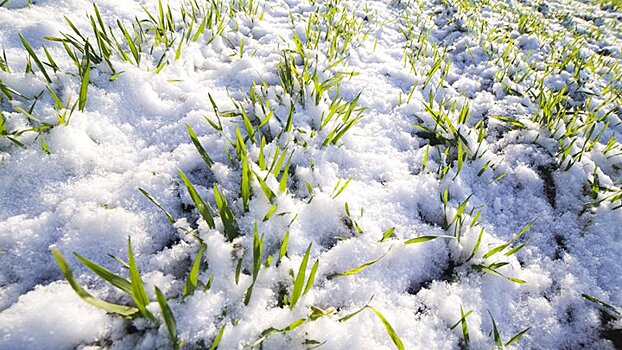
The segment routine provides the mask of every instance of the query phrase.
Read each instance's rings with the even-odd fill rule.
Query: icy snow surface
[[[196,0],[169,3],[173,26],[164,35],[175,42],[168,46],[155,34],[159,19],[157,1],[95,1],[111,39],[110,62],[91,62],[86,106],[70,112],[82,85],[79,71],[61,43],[44,37],[62,38],[61,32],[84,44],[63,16],[92,44],[91,52],[102,55],[92,28],[98,22],[91,2],[72,0],[9,0],[0,10],[0,109],[2,116],[0,147],[0,349],[148,349],[173,347],[153,287],[158,287],[167,297],[183,348],[209,348],[223,326],[219,349],[238,349],[263,343],[264,349],[394,349],[457,349],[467,344],[460,319],[463,308],[471,349],[495,347],[493,321],[503,343],[530,326],[510,347],[536,349],[613,349],[622,324],[615,309],[622,305],[622,209],[618,209],[622,163],[620,150],[622,14],[611,6],[575,1],[454,0],[442,1]],[[96,308],[80,300],[62,274],[50,250],[59,249],[80,283],[94,296],[112,303],[135,306],[130,296],[97,277],[71,254],[75,252],[128,279],[128,270],[111,256],[127,260],[128,236],[158,325],[139,314],[131,320]],[[311,244],[305,277],[318,260],[314,283],[293,307],[288,306],[306,249]],[[229,241],[214,198],[214,184],[227,199],[237,222],[239,236]],[[186,174],[215,217],[215,229],[202,219],[177,170]],[[199,289],[184,298],[183,289],[202,242],[207,246],[199,265]],[[241,154],[247,152],[251,193],[247,209],[241,191],[244,180]],[[261,266],[253,281],[254,227],[263,244]],[[214,164],[207,164],[192,143],[186,126],[190,124]],[[139,66],[116,20],[122,22],[141,50]],[[18,32],[29,42],[51,79],[49,83],[20,40]],[[359,120],[331,143],[331,131],[360,116]],[[145,189],[176,220],[175,224],[137,188]],[[346,106],[323,126],[335,101]],[[342,80],[318,94],[319,85],[336,77]],[[286,66],[295,71],[290,91],[286,88]],[[390,326],[369,307],[348,319],[343,318],[367,305],[374,306]],[[418,236],[446,236],[405,245]],[[287,231],[287,254],[279,259],[279,251]],[[613,310],[582,297],[583,292],[609,305]],[[80,64],[84,52],[67,43]],[[57,114],[72,114],[68,123],[58,123]],[[66,105],[59,109],[46,86]],[[324,310],[326,314],[312,318],[312,308]],[[282,329],[302,318],[304,322],[290,330]],[[240,153],[235,129],[246,147]],[[250,285],[253,291],[247,306],[244,301]],[[492,249],[508,243],[496,255]],[[211,288],[202,288],[213,275]],[[31,128],[52,125],[40,132]]]

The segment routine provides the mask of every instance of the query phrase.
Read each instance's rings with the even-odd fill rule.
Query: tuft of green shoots
[[[117,314],[124,317],[134,317],[139,311],[137,308],[133,307],[109,303],[94,297],[89,293],[78,283],[65,259],[57,248],[52,248],[52,252],[61,271],[72,288],[81,299],[93,306],[108,312]]]

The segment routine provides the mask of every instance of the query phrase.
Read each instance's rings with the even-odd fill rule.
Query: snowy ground
[[[620,346],[622,291],[622,208],[622,147],[618,142],[622,132],[622,13],[607,5],[569,1],[458,0],[436,1],[202,0],[165,3],[160,14],[157,1],[96,1],[101,23],[91,2],[72,0],[9,0],[0,9],[0,160],[0,349],[136,349],[174,348],[172,337],[185,348],[218,348],[320,349],[438,349],[507,347],[537,349],[609,349]],[[127,319],[81,301],[61,272],[52,251],[63,254],[77,279],[94,296],[111,303],[135,307],[140,284],[115,257],[128,261],[128,236],[150,304]],[[71,253],[75,252],[128,280],[129,294],[96,276]],[[153,287],[161,289],[176,323],[176,333],[168,327]],[[190,195],[177,169],[186,174],[207,208]],[[199,283],[193,294],[187,291],[195,259]],[[206,155],[194,146],[186,125],[190,125]],[[226,197],[228,205],[216,202],[214,186]],[[142,188],[163,207],[162,211],[137,189]],[[102,24],[109,40],[95,37]],[[18,33],[33,47],[30,55]],[[65,32],[67,50],[57,39]]]

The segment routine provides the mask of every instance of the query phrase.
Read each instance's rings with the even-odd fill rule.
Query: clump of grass
[[[103,267],[75,253],[74,254],[77,259],[98,276],[117,288],[130,296],[134,302],[136,307],[113,304],[94,298],[79,285],[67,263],[60,251],[55,248],[51,250],[56,259],[60,269],[76,293],[86,302],[105,311],[118,314],[125,317],[134,317],[139,314],[157,324],[157,320],[151,312],[147,310],[147,306],[150,302],[145,291],[143,283],[136,265],[130,239],[128,237],[128,260],[127,265],[130,277],[129,281],[117,275]]]

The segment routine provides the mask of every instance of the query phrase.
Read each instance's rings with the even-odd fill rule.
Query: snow
[[[603,330],[621,331],[620,317],[607,322],[603,308],[581,296],[584,292],[616,307],[622,307],[621,210],[619,200],[588,208],[595,173],[601,186],[618,188],[621,178],[619,148],[605,152],[609,137],[620,138],[620,123],[619,72],[605,66],[577,65],[597,56],[605,62],[620,63],[620,13],[599,5],[580,2],[491,1],[489,5],[461,6],[459,1],[335,1],[341,25],[348,19],[360,24],[367,36],[355,35],[340,64],[324,71],[330,63],[324,52],[311,60],[320,82],[344,71],[338,94],[347,103],[358,96],[363,117],[335,144],[322,145],[340,117],[319,130],[338,91],[326,92],[316,105],[312,82],[294,104],[292,132],[282,132],[291,102],[277,71],[285,50],[295,51],[294,34],[304,42],[310,14],[327,10],[330,2],[299,0],[254,1],[259,13],[227,12],[222,34],[207,33],[182,44],[179,59],[173,58],[182,34],[181,2],[169,3],[178,28],[175,44],[167,50],[160,44],[149,51],[154,34],[147,34],[139,67],[114,54],[111,59],[119,75],[112,82],[110,68],[104,63],[92,66],[86,108],[74,111],[68,125],[56,125],[44,134],[50,154],[43,151],[39,134],[29,131],[18,137],[21,148],[0,137],[0,349],[137,349],[172,348],[165,322],[155,325],[141,316],[130,320],[102,311],[80,300],[58,268],[50,249],[62,252],[82,286],[99,299],[132,306],[131,298],[96,276],[71,255],[77,253],[126,278],[127,270],[108,255],[126,260],[128,236],[150,301],[149,310],[163,320],[154,292],[156,286],[165,294],[176,320],[178,336],[186,348],[208,347],[224,325],[220,349],[240,349],[260,339],[265,329],[282,328],[311,314],[311,306],[335,312],[264,339],[266,349],[307,348],[318,341],[323,349],[390,349],[396,347],[380,319],[370,308],[343,322],[341,318],[369,304],[382,312],[406,348],[455,349],[465,345],[459,315],[464,308],[472,348],[494,347],[492,318],[504,342],[527,327],[531,327],[511,348],[615,348]],[[33,97],[41,95],[30,114],[48,123],[57,124],[57,112],[45,86],[52,88],[63,101],[78,101],[81,79],[62,45],[43,39],[72,31],[60,18],[67,15],[79,30],[91,34],[92,4],[75,0],[10,1],[0,9],[0,48],[4,49],[11,72],[0,70],[0,82],[23,96],[9,101],[1,94],[0,107],[7,130],[23,130],[31,124],[16,108],[30,109]],[[601,139],[568,169],[558,139],[573,127],[560,121],[551,129],[531,118],[541,112],[532,88],[541,82],[554,93],[568,87],[570,104],[598,116],[591,138],[603,131]],[[211,98],[222,115],[243,105],[250,116],[266,117],[259,100],[252,106],[250,88],[275,111],[262,130],[268,136],[263,154],[269,167],[278,149],[292,159],[286,191],[278,191],[280,178],[259,166],[260,143],[246,140],[250,162],[252,195],[246,212],[240,195],[241,171],[235,157],[236,127],[247,136],[241,115],[216,117]],[[432,107],[457,105],[447,117],[456,124],[460,109],[468,104],[470,119],[457,127],[471,156],[479,146],[481,155],[458,166],[455,153],[437,154],[434,141],[414,124],[436,130],[436,122],[426,107],[432,97]],[[214,183],[228,200],[242,235],[228,242],[220,218],[213,229],[201,218],[177,171],[184,171],[202,198],[215,209]],[[96,1],[104,22],[113,26],[118,39],[124,38],[113,24],[147,18],[142,6],[156,14],[158,1]],[[318,259],[319,263],[314,285],[292,308],[282,302],[310,244],[309,268]],[[42,59],[44,44],[60,68],[48,83],[33,61],[34,74],[25,72],[29,57],[17,34],[21,33]],[[212,288],[183,297],[184,284],[200,246],[199,239],[207,245],[197,279],[203,283],[213,276]],[[466,200],[460,240],[443,238],[408,245],[403,242],[423,235],[453,235],[456,223],[446,227]],[[483,254],[510,240],[533,220],[533,226],[510,247],[527,243],[514,254],[499,253],[489,260]],[[253,229],[263,238],[263,262],[272,255],[253,282]],[[518,25],[520,14],[530,14],[547,24],[544,31],[524,33]],[[191,142],[186,126],[190,124],[215,164],[208,168]],[[562,60],[578,44],[577,57],[542,76],[552,61]],[[174,224],[137,189],[145,189],[176,219]],[[497,274],[478,271],[476,266],[503,260]],[[270,203],[256,177],[261,177],[276,196]],[[287,254],[276,263],[285,232],[289,235]],[[412,65],[403,56],[422,48],[426,49]],[[377,262],[351,275],[336,275],[380,258]],[[579,152],[586,138],[582,133],[569,153]],[[158,60],[165,53],[169,63],[157,74]],[[439,69],[427,79],[440,54],[445,55]],[[519,121],[525,128],[510,128],[504,117]],[[251,283],[254,291],[247,306],[243,301]],[[444,178],[437,172],[449,161],[451,166]],[[442,137],[456,141],[451,131],[441,130]],[[480,146],[478,127],[488,130]],[[238,259],[243,259],[238,282],[235,278]],[[404,35],[411,21],[412,42]],[[207,122],[222,123],[222,130],[217,131]],[[381,239],[393,227],[395,238]],[[278,209],[264,221],[274,203]],[[500,43],[503,34],[515,40]],[[522,72],[536,70],[519,81]]]
[[[78,345],[85,339],[98,340],[108,334],[110,325],[114,323],[104,311],[95,309],[80,300],[66,283],[60,282],[54,282],[45,286],[38,286],[33,290],[21,296],[18,301],[9,308],[4,310],[0,316],[0,323],[2,330],[0,341],[0,347],[7,349],[27,348],[32,349],[64,349]]]

